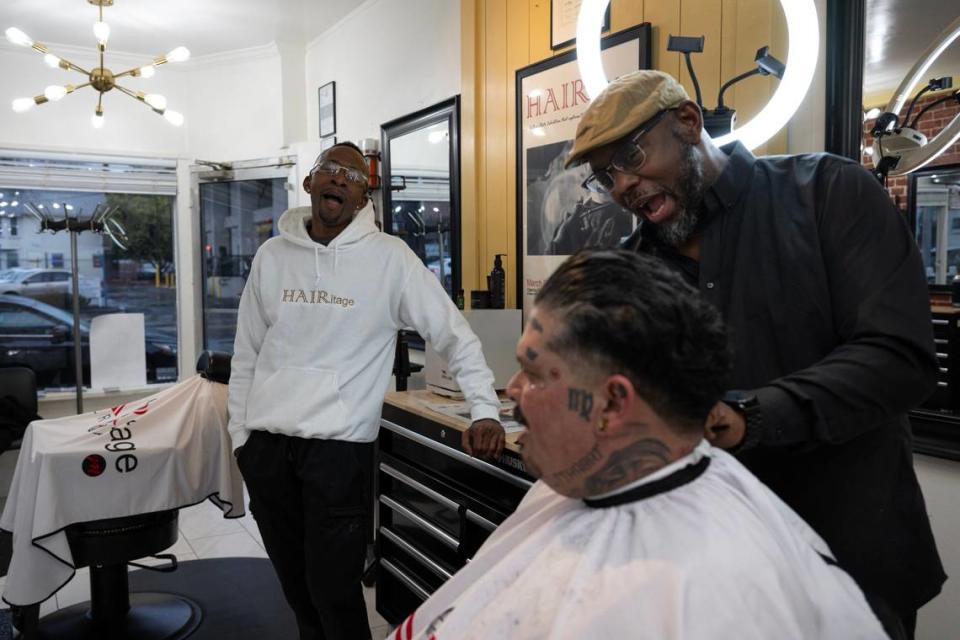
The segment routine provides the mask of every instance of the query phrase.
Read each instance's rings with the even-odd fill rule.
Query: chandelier
[[[91,4],[99,7],[99,21],[94,24],[93,31],[98,43],[99,65],[89,71],[63,58],[50,53],[45,45],[32,39],[17,27],[10,27],[5,32],[7,39],[14,44],[30,47],[44,55],[45,62],[49,67],[77,71],[88,78],[83,84],[49,85],[40,96],[13,99],[12,107],[15,112],[25,112],[40,104],[57,101],[79,89],[89,86],[99,93],[94,115],[90,118],[93,128],[102,128],[106,122],[103,113],[103,94],[115,89],[145,104],[175,126],[183,125],[184,118],[182,114],[167,108],[167,102],[163,95],[130,90],[116,83],[119,79],[127,76],[149,78],[153,76],[157,66],[167,63],[183,62],[189,59],[190,51],[181,45],[163,56],[157,57],[148,65],[133,68],[115,74],[104,66],[104,56],[110,32],[110,26],[103,21],[103,6],[113,6],[114,0],[86,0]]]

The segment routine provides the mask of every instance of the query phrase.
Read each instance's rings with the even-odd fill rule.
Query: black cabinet
[[[948,307],[933,307],[932,317],[938,372],[936,389],[916,410],[909,412],[914,435],[914,452],[960,460],[960,310]]]
[[[410,411],[386,403],[381,424],[377,481],[378,524],[377,541],[380,568],[376,590],[377,610],[390,624],[397,624],[404,619],[472,557],[490,534],[515,508],[533,482],[517,453],[506,451],[497,462],[487,462],[471,457],[460,449],[460,431]]]

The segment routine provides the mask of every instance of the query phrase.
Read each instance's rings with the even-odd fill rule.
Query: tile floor
[[[224,519],[220,510],[209,501],[180,510],[179,523],[180,535],[177,543],[167,551],[176,555],[179,561],[225,557],[267,557],[257,526],[247,509],[247,515],[239,519]],[[84,568],[77,571],[72,580],[41,606],[41,616],[54,611],[89,599],[89,569]],[[365,588],[364,591],[373,640],[382,640],[390,631],[389,624],[375,611],[374,590]],[[4,576],[0,581],[0,592],[5,580]],[[147,559],[142,563],[160,562]]]

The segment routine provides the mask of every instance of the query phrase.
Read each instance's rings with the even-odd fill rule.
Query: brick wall
[[[930,139],[944,128],[960,111],[960,104],[954,99],[941,104],[927,112],[918,123],[917,129]],[[908,175],[888,178],[887,188],[899,209],[905,210],[908,202],[907,195]],[[925,167],[960,164],[960,139],[953,145]],[[946,95],[949,92],[940,92],[930,95],[926,95],[918,101],[911,115],[911,120],[927,105]],[[874,140],[870,133],[875,121],[871,119],[864,122],[864,148],[873,146]],[[871,157],[864,155],[862,161],[865,166],[872,168],[873,164]],[[904,117],[910,101],[907,101],[899,115]]]

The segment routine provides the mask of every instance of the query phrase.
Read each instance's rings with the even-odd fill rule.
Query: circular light
[[[59,85],[50,85],[45,88],[44,95],[49,101],[53,102],[62,99],[67,93],[66,87]]]
[[[105,124],[105,117],[101,114],[94,114],[91,118],[91,125],[96,129],[101,129]]]
[[[55,55],[47,53],[44,57],[44,61],[49,67],[54,68],[58,67],[60,62],[60,58]]]
[[[788,52],[784,75],[768,104],[751,120],[731,133],[713,140],[719,146],[738,140],[749,149],[753,149],[767,141],[789,121],[796,111],[808,90],[814,74],[819,51],[819,34],[818,19],[814,0],[779,0],[786,18],[788,33]],[[584,0],[581,5],[577,28],[577,52],[580,74],[588,95],[592,98],[599,94],[607,85],[607,79],[602,66],[599,35],[605,10],[610,0]]]
[[[20,113],[25,112],[31,109],[35,106],[35,100],[32,98],[17,98],[12,101],[12,107],[15,112]]]
[[[146,78],[152,78],[155,74],[155,68],[152,64],[139,68],[139,73],[141,77]]]
[[[93,32],[99,43],[105,45],[109,39],[110,33],[110,28],[108,24],[102,21],[94,24],[93,28]]]
[[[190,52],[186,47],[180,46],[166,54],[167,61],[172,62],[186,62],[190,57]]]
[[[167,105],[167,101],[165,97],[159,94],[148,94],[144,97],[144,101],[149,105],[155,109],[161,110],[165,109]]]
[[[169,110],[165,110],[163,115],[171,124],[178,127],[182,125],[184,121],[184,116],[177,111]]]
[[[60,208],[60,205],[58,203],[54,203],[53,206],[53,208],[58,209]]]
[[[908,73],[887,105],[885,110],[890,113],[898,114],[920,80],[925,77],[930,67],[936,60],[960,35],[960,17],[957,17],[933,42],[924,52],[918,61]],[[922,146],[902,153],[896,167],[889,172],[890,176],[905,175],[928,164],[960,139],[960,114],[957,114],[935,137]],[[881,145],[877,144],[874,149],[873,160],[875,167],[881,161]]]
[[[15,27],[11,27],[5,30],[6,37],[11,43],[23,46],[33,46],[33,40],[21,30]]]

